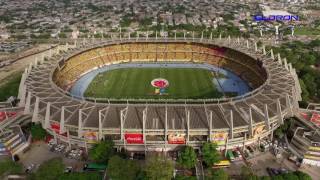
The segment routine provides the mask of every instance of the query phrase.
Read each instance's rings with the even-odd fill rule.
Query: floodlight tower
[[[275,27],[275,31],[276,39],[278,39],[279,31],[279,26],[277,24]]]
[[[294,26],[292,26],[290,27],[291,31],[291,36],[294,37]]]

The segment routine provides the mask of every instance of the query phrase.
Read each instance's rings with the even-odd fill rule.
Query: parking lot
[[[69,149],[67,145],[62,143],[56,144],[55,144],[53,139],[52,139],[48,142],[48,146],[51,152],[54,152],[62,155],[67,158],[71,159],[80,160],[78,161],[85,160],[84,150],[79,148],[73,148]]]
[[[39,165],[48,160],[57,157],[61,157],[66,167],[72,167],[74,171],[82,171],[83,166],[85,163],[84,161],[80,161],[78,160],[65,157],[63,154],[55,152],[50,151],[50,149],[48,145],[44,142],[35,142],[37,143],[33,143],[28,151],[20,155],[20,161],[24,166],[25,169],[30,169],[29,172],[34,172],[39,166]]]

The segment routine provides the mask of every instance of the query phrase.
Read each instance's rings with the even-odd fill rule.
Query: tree
[[[202,153],[203,159],[207,166],[211,166],[220,161],[220,155],[218,151],[217,150],[217,144],[215,143],[210,143],[206,142],[203,146],[202,149]]]
[[[108,168],[107,166],[108,172],[108,174],[111,179],[124,180],[135,180],[138,175],[140,169],[137,163],[134,161],[122,159],[122,158],[116,155],[117,156],[112,156],[108,162]]]
[[[90,149],[89,154],[89,158],[95,161],[103,163],[106,163],[110,158],[113,154],[114,152],[113,148],[114,144],[113,141],[109,140],[105,141],[101,141],[97,144],[94,145],[92,149]]]
[[[292,173],[286,173],[282,175],[283,179],[288,180],[299,180],[299,177],[295,174],[291,172]]]
[[[305,173],[300,171],[297,171],[293,173],[298,176],[299,180],[312,180],[311,176]]]
[[[215,169],[217,170],[213,170],[212,169],[211,174],[208,178],[208,180],[227,180],[229,179],[229,175],[222,169]]]
[[[10,159],[2,159],[0,163],[0,177],[7,174],[17,174],[22,172],[22,165],[16,162],[14,162]]]
[[[271,177],[267,176],[262,176],[261,175],[260,180],[271,180]]]
[[[147,159],[145,170],[147,179],[154,180],[168,180],[172,179],[174,169],[173,162],[162,156],[152,156]]]
[[[34,173],[30,179],[35,180],[44,180],[42,179],[49,180],[55,180],[59,178],[59,177],[63,175],[65,166],[64,165],[61,158],[53,158],[41,164],[39,168],[35,174]]]
[[[180,154],[178,159],[178,163],[182,165],[185,168],[189,168],[189,169],[194,167],[196,163],[197,159],[196,153],[195,152],[193,148],[194,147],[188,146],[186,146]]]
[[[274,176],[273,175],[272,180],[283,180],[285,179],[281,176]]]
[[[41,124],[33,124],[31,127],[31,134],[33,139],[36,140],[43,140],[46,136],[47,133],[46,133],[45,129],[43,129]]]
[[[177,175],[175,178],[175,180],[197,180],[197,177],[195,176],[187,176]]]
[[[102,177],[101,173],[97,172],[85,172],[87,173],[79,172],[73,172],[71,173],[65,173],[61,175],[58,179],[59,180],[101,180],[102,178]]]
[[[258,180],[259,178],[259,177],[255,175],[251,168],[247,166],[242,166],[241,169],[241,175],[242,179],[247,180]]]

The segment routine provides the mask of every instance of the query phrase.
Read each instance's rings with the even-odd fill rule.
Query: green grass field
[[[210,71],[202,69],[188,68],[126,68],[124,69],[118,69],[105,72],[96,76],[87,89],[85,93],[85,97],[108,98],[174,98],[172,99],[181,98],[187,98],[191,99],[200,98],[218,98],[223,95],[216,88],[212,81],[213,76]],[[166,95],[155,95],[155,87],[151,86],[151,81],[156,78],[164,78],[169,81],[169,85],[166,89]]]
[[[1,81],[0,82],[0,101],[5,101],[11,96],[17,96],[18,94],[18,89],[20,84],[21,76],[22,76],[20,72],[18,73],[12,74],[12,75],[5,79]]]

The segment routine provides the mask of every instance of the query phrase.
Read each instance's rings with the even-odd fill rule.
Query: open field
[[[205,69],[187,68],[124,68],[122,69],[118,69],[105,72],[96,76],[87,89],[85,93],[85,97],[108,98],[164,98],[162,99],[171,98],[188,98],[192,99],[199,98],[218,98],[222,96],[213,83],[213,76],[211,72]],[[157,78],[163,78],[169,81],[169,85],[166,89],[162,96],[155,93],[156,88],[151,85],[151,81]]]
[[[0,103],[1,101],[5,101],[11,96],[17,96],[21,78],[21,72],[17,73],[14,73],[9,77],[0,81]]]

